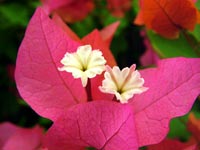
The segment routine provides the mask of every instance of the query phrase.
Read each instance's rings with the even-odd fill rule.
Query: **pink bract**
[[[143,55],[141,56],[140,61],[141,65],[143,66],[156,65],[159,60],[159,56],[155,53],[151,44],[147,36],[146,35],[146,31],[141,31],[141,35],[143,38],[143,43],[146,48],[146,49]]]
[[[199,95],[200,91],[200,59],[190,58],[173,58],[169,59],[164,59],[159,62],[157,68],[153,68],[145,69],[140,71],[142,77],[144,78],[145,82],[144,86],[149,87],[148,91],[147,91],[140,95],[136,95],[129,104],[132,105],[135,116],[136,125],[138,136],[140,146],[144,145],[148,145],[153,143],[157,143],[163,139],[166,135],[169,130],[169,123],[170,119],[186,114],[191,108],[195,100]]]
[[[6,122],[0,124],[0,149],[3,150],[21,150],[25,149],[28,150],[35,150],[39,149],[42,143],[43,135],[43,130],[41,127],[37,126],[33,127],[35,128],[24,128],[18,127],[10,123]]]
[[[38,113],[42,116],[53,120],[54,124],[50,130],[47,137],[51,139],[54,137],[56,142],[47,144],[52,146],[61,145],[64,139],[81,141],[79,139],[86,140],[85,144],[81,143],[78,148],[76,143],[64,143],[78,149],[84,146],[93,146],[101,149],[103,145],[106,141],[109,150],[116,150],[108,145],[114,145],[115,141],[110,141],[105,138],[109,135],[114,135],[110,131],[116,131],[116,127],[112,126],[113,120],[118,122],[118,126],[127,121],[120,119],[121,113],[129,114],[133,117],[128,121],[129,126],[125,127],[119,131],[128,134],[128,137],[134,137],[138,141],[132,140],[131,146],[128,146],[127,150],[131,147],[136,147],[157,143],[164,139],[169,129],[169,122],[172,118],[186,114],[191,108],[196,98],[200,92],[200,59],[196,58],[178,58],[164,59],[158,62],[157,68],[152,68],[141,70],[140,72],[145,81],[145,87],[150,88],[147,92],[133,97],[127,105],[118,104],[115,102],[105,102],[100,100],[112,101],[113,96],[106,94],[99,94],[98,87],[102,79],[102,75],[92,80],[92,95],[94,101],[87,103],[87,98],[85,90],[81,85],[80,80],[74,80],[70,73],[59,72],[57,68],[61,66],[60,61],[66,52],[72,52],[76,50],[79,45],[87,44],[91,44],[94,49],[100,49],[110,65],[114,65],[115,61],[109,50],[107,42],[103,40],[98,29],[94,31],[79,41],[74,39],[68,35],[68,30],[64,30],[47,16],[40,7],[38,8],[31,20],[22,43],[20,47],[17,60],[15,76],[18,89],[21,95],[30,106]],[[92,127],[92,120],[101,124],[101,128]],[[104,130],[105,134],[104,140],[100,131],[110,126],[110,130]],[[100,143],[93,141],[98,137],[101,139]],[[77,122],[81,122],[82,127],[77,127]],[[68,132],[64,131],[69,128],[76,127]],[[97,114],[104,114],[101,120]],[[88,135],[94,133],[98,135],[97,137]],[[112,115],[114,119],[106,119]],[[131,107],[134,117],[130,111],[130,107]],[[120,143],[118,137],[116,141]],[[120,138],[125,139],[124,135]],[[92,107],[96,108],[94,111]],[[121,112],[119,113],[116,108]]]
[[[59,116],[63,110],[75,104],[86,101],[86,96],[85,89],[81,85],[81,83],[77,80],[73,80],[73,76],[66,76],[66,73],[58,71],[57,67],[61,67],[60,61],[63,57],[67,50],[72,52],[75,51],[80,44],[72,40],[56,25],[43,12],[39,7],[31,20],[27,29],[25,35],[24,39],[19,49],[17,59],[15,75],[16,80],[18,89],[21,95],[30,105],[37,112],[41,115],[45,117],[49,118],[53,120]]]
[[[48,130],[46,140],[47,147],[51,150],[64,150],[69,149],[78,150],[85,149],[82,147],[94,147],[98,149],[105,150],[117,150],[121,149],[126,150],[134,150],[138,149],[137,136],[135,131],[135,127],[133,118],[133,113],[131,109],[128,105],[123,105],[119,103],[115,103],[107,101],[94,101],[89,103],[77,105],[71,108],[57,120],[55,121],[53,126]]]

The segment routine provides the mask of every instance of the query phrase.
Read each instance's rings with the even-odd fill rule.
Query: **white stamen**
[[[114,94],[118,100],[122,103],[127,103],[129,99],[133,97],[135,93],[136,94],[140,94],[146,91],[149,88],[143,87],[144,81],[144,79],[139,76],[141,76],[139,72],[136,69],[135,71],[136,66],[134,65],[133,65],[129,68],[127,67],[122,70],[118,69],[120,68],[116,66],[112,68],[111,69],[108,65],[106,68],[106,72],[104,74],[105,79],[102,82],[102,86],[99,87],[99,88],[102,92],[107,93]]]

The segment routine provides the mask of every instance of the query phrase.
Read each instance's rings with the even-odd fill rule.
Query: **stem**
[[[195,44],[194,42],[185,30],[182,30],[183,35],[189,44],[197,55],[198,56],[200,57],[200,51],[197,49],[200,48],[200,45],[199,44]]]
[[[92,101],[92,97],[91,88],[91,82],[89,78],[88,81],[88,82],[86,86],[86,90],[88,101]]]

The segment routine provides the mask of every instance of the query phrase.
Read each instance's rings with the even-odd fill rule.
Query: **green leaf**
[[[196,26],[194,30],[191,34],[200,42],[200,25],[199,24],[197,25]]]
[[[1,26],[4,25],[6,27],[10,25],[11,26],[15,25],[19,25],[23,27],[26,27],[27,24],[29,19],[28,12],[28,8],[26,8],[26,7],[16,3],[13,3],[9,4],[5,4],[0,6],[0,12],[1,22],[0,20]]]
[[[139,0],[133,0],[132,2],[132,6],[135,12],[138,13],[140,9],[139,2]]]
[[[198,56],[190,44],[187,40],[183,35],[184,34],[180,34],[180,37],[177,39],[172,39],[174,40],[164,38],[155,33],[151,31],[148,31],[148,36],[154,49],[160,56],[164,58],[175,57],[183,56],[184,57],[198,57]],[[192,38],[192,42],[197,42],[193,40]]]
[[[189,133],[185,124],[187,121],[188,115],[185,116],[177,118],[171,120],[170,125],[170,132],[168,133],[168,137],[172,138],[176,138],[180,139],[184,141],[187,141],[190,136],[190,133]]]
[[[198,9],[200,9],[200,0],[197,0],[197,2],[195,4]]]
[[[52,121],[51,121],[48,119],[40,117],[38,123],[44,127],[48,128],[52,125]]]

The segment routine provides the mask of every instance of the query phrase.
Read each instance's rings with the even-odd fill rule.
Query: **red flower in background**
[[[161,143],[149,146],[148,145],[148,150],[173,150],[171,149],[176,150],[198,150],[198,148],[197,144],[191,143],[190,142],[184,143],[179,141],[179,140],[166,139],[161,142]]]
[[[125,13],[126,12],[130,10],[131,8],[131,0],[107,0],[107,6],[109,10],[114,16],[119,17],[123,17]]]
[[[140,0],[140,10],[138,15],[134,22],[135,24],[140,25],[145,25],[148,29],[152,29],[153,30],[162,36],[171,39],[178,38],[180,30],[190,30],[190,31],[194,30],[195,25],[199,22],[199,13],[197,9],[194,4],[194,1],[190,0]]]
[[[70,23],[78,21],[84,19],[94,8],[94,4],[93,0],[58,0],[41,0],[43,4],[44,7],[48,13],[56,12],[57,13],[67,22],[71,22]]]
[[[41,0],[42,3],[45,10],[48,14],[55,13],[55,12],[66,22],[71,23],[82,20],[83,19],[91,12],[92,12],[95,7],[95,5],[94,0]],[[107,7],[108,9],[112,14],[113,15],[117,17],[123,17],[125,12],[127,12],[131,7],[131,0],[107,0]]]
[[[75,52],[80,45],[90,44],[95,49],[100,49],[107,62],[108,65],[112,66],[116,64],[113,56],[108,47],[111,35],[106,33],[95,30],[81,40],[66,26],[60,22],[55,23],[55,17],[53,20],[48,17],[41,8],[38,8],[32,18],[29,24],[24,38],[19,50],[17,59],[15,76],[18,89],[21,95],[30,106],[39,114],[44,117],[51,119],[54,123],[47,133],[45,143],[50,150],[60,150],[69,148],[75,150],[81,150],[85,147],[91,146],[100,149],[118,150],[119,149],[130,150],[137,149],[142,146],[160,142],[166,135],[169,129],[168,125],[171,118],[186,114],[191,108],[194,101],[199,94],[200,88],[200,59],[178,58],[166,59],[159,61],[157,67],[141,70],[140,72],[145,81],[145,87],[150,88],[145,92],[130,99],[128,104],[123,104],[113,101],[113,95],[101,93],[98,88],[101,83],[103,76],[98,76],[91,80],[91,87],[92,99],[89,103],[86,91],[81,84],[80,80],[73,78],[68,72],[61,72],[57,69],[63,65],[60,62],[66,52]],[[108,27],[104,31],[112,29]],[[110,31],[114,34],[115,29]],[[102,38],[101,34],[107,37]]]

